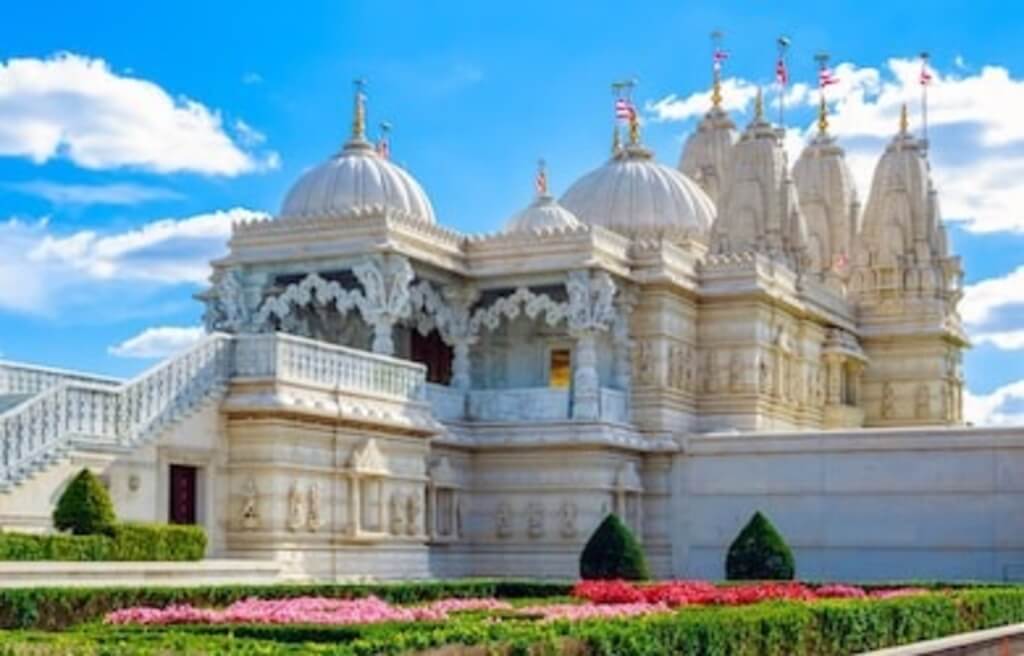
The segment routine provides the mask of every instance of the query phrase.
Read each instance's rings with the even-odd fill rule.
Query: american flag
[[[846,254],[841,252],[835,256],[833,266],[833,270],[839,273],[843,273],[847,268],[849,263],[848,258]]]
[[[836,84],[840,81],[838,77],[835,77],[831,69],[824,67],[819,70],[819,85],[823,88],[831,85]]]
[[[377,152],[382,158],[386,159],[390,159],[390,145],[388,137],[383,137],[377,142],[376,147]]]
[[[777,61],[775,70],[776,80],[780,85],[784,86],[788,84],[789,79],[785,61],[782,57],[779,57]]]
[[[919,83],[923,86],[929,85],[932,80],[932,75],[928,69],[927,64],[928,63],[922,62],[922,66],[920,72],[919,79]]]
[[[632,103],[627,98],[617,98],[615,104],[615,115],[617,120],[631,120],[635,113]]]
[[[729,57],[728,53],[720,48],[715,48],[713,55],[713,66],[716,71],[720,70],[722,65]]]

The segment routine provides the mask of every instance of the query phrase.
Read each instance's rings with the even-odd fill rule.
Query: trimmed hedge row
[[[205,555],[207,539],[204,529],[196,526],[126,523],[108,526],[108,534],[85,535],[0,533],[0,561],[37,561],[42,560],[65,561],[198,561]]]
[[[807,655],[840,656],[1024,621],[1024,589],[1003,588],[952,592],[886,600],[834,600],[810,603],[766,603],[753,606],[686,608],[672,614],[600,621],[542,623],[519,619],[490,622],[478,615],[461,617],[442,623],[394,624],[353,627],[268,626],[210,626],[159,628],[104,627],[93,625],[55,636],[36,632],[0,633],[0,644],[57,647],[73,653],[108,653],[115,644],[124,653],[165,653],[186,648],[189,653],[327,653],[345,656],[396,655],[447,645],[487,645],[499,654],[580,653],[581,646],[589,656],[660,656],[671,653],[704,656]]]
[[[244,598],[280,599],[307,596],[318,596],[336,598],[353,598],[374,595],[392,603],[404,604],[431,601],[448,597],[495,597],[509,599],[567,596],[571,591],[573,583],[505,580],[468,579],[455,581],[435,581],[365,584],[297,584],[200,586],[183,588],[164,587],[58,588],[22,588],[0,589],[0,628],[35,628],[51,630],[62,629],[75,624],[102,619],[108,613],[115,610],[137,606],[163,607],[170,604],[190,604],[196,606],[225,606]]]

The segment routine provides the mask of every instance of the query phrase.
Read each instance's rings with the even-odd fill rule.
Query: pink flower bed
[[[916,588],[901,588],[884,590],[866,591],[859,587],[839,584],[833,584],[814,587],[792,582],[746,584],[719,587],[704,581],[671,581],[647,585],[637,585],[621,580],[607,581],[584,581],[577,584],[572,591],[572,596],[596,604],[653,604],[662,603],[670,607],[693,605],[744,605],[773,600],[806,601],[837,598],[891,598],[926,593],[927,590]]]
[[[268,600],[249,598],[234,603],[224,609],[199,608],[188,605],[174,605],[163,608],[136,607],[110,612],[104,620],[110,624],[138,624],[159,625],[182,624],[232,624],[236,623],[275,624],[330,624],[334,625],[365,624],[394,621],[437,621],[447,619],[451,612],[510,610],[511,605],[496,599],[444,599],[420,606],[405,607],[395,606],[372,596],[358,599],[335,599],[314,597]]]
[[[373,596],[355,599],[340,599],[313,597],[268,600],[247,598],[222,609],[201,608],[188,605],[172,605],[165,608],[136,607],[110,612],[104,620],[110,624],[168,625],[179,624],[303,624],[343,625],[393,622],[443,621],[453,613],[472,611],[509,611],[523,616],[540,617],[544,621],[631,617],[668,612],[678,607],[692,605],[746,605],[772,600],[810,601],[821,599],[845,599],[864,598],[887,599],[928,593],[922,588],[897,588],[866,591],[860,587],[836,584],[814,587],[792,582],[751,584],[719,587],[705,581],[673,581],[644,585],[638,585],[623,581],[583,581],[574,587],[571,595],[585,603],[540,604],[516,610],[507,602],[491,598],[448,598],[417,606],[395,606]]]

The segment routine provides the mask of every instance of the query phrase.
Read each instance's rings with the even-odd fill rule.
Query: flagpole
[[[920,56],[922,61],[922,70],[920,83],[922,88],[922,125],[924,146],[927,148],[928,142],[928,127],[927,104],[927,94],[930,78],[930,74],[927,70],[929,56],[929,52],[922,52]]]
[[[784,96],[788,79],[779,79],[779,127],[784,129]],[[785,57],[790,41],[787,36],[780,36],[777,40],[779,65],[785,70]],[[784,77],[789,77],[787,72]]]

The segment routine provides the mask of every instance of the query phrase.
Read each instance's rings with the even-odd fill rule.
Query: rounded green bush
[[[609,579],[646,580],[650,579],[650,574],[642,549],[629,529],[615,514],[609,514],[598,527],[585,546],[580,557],[580,574],[583,579]]]
[[[89,469],[83,469],[66,488],[57,503],[53,515],[54,526],[60,530],[69,530],[76,535],[110,534],[116,521],[114,509],[109,494],[99,479]]]
[[[795,566],[793,554],[781,535],[764,515],[758,511],[741,531],[728,550],[725,566],[727,580],[793,580],[795,573]]]

